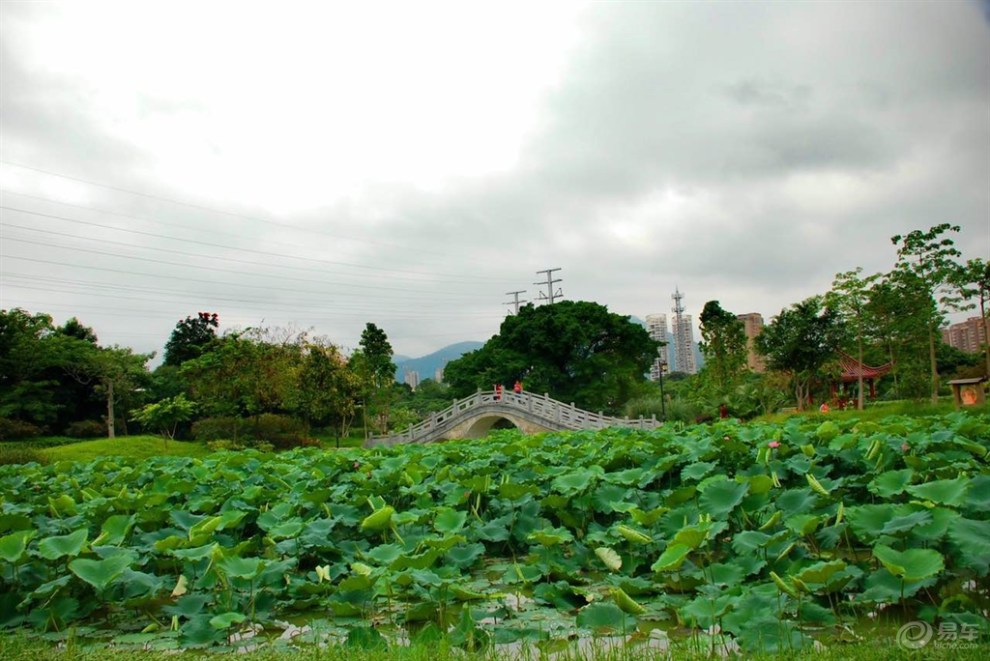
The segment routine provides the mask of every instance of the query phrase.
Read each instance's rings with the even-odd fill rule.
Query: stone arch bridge
[[[454,401],[452,405],[402,432],[389,435],[373,435],[365,441],[365,447],[384,446],[411,443],[427,443],[441,440],[484,437],[494,426],[510,424],[527,434],[564,430],[599,429],[610,427],[626,427],[638,429],[654,429],[660,425],[655,416],[649,419],[632,419],[611,417],[578,409],[573,405],[557,401],[544,394],[504,392],[497,398],[493,391],[476,393],[463,399]]]

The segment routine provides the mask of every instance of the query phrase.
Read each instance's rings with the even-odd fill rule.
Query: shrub
[[[215,441],[233,439],[233,443],[237,444],[245,433],[245,422],[239,418],[232,416],[217,416],[196,421],[192,426],[192,434],[194,439],[201,441]]]
[[[98,438],[107,436],[107,428],[103,422],[92,420],[86,420],[84,421],[77,421],[70,424],[66,431],[66,435],[75,438]]]
[[[43,430],[39,427],[29,422],[6,418],[0,418],[0,440],[12,440],[30,438],[36,437],[42,434]]]
[[[0,465],[26,464],[34,462],[41,464],[46,463],[46,459],[35,449],[30,447],[22,447],[17,444],[2,443],[0,446]]]
[[[306,423],[288,416],[266,413],[250,420],[251,428],[251,434],[256,441],[266,441],[270,443],[277,449],[287,449],[302,445],[307,438],[308,430]]]

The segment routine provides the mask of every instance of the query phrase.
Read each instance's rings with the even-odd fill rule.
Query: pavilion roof
[[[860,362],[855,358],[843,352],[839,352],[839,363],[842,370],[842,375],[841,377],[843,381],[858,381],[861,373],[864,380],[874,379],[878,379],[889,373],[894,363],[890,362],[877,366],[870,366]]]

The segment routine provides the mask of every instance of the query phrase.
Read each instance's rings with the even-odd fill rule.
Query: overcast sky
[[[496,333],[515,289],[535,300],[540,269],[556,268],[565,299],[597,301],[622,314],[669,313],[675,286],[695,320],[708,299],[735,313],[761,312],[768,321],[785,306],[828,290],[835,274],[862,266],[867,273],[891,270],[897,255],[889,237],[949,221],[963,229],[954,239],[966,258],[990,257],[990,17],[987,2],[815,2],[401,3],[13,2],[0,1],[0,307],[51,313],[59,323],[74,315],[95,329],[102,342],[159,352],[178,320],[202,310],[219,313],[223,329],[254,326],[310,328],[351,349],[369,320],[384,328],[398,354],[421,355],[460,340],[484,340]]]

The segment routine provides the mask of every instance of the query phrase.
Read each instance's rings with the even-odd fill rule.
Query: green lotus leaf
[[[885,525],[895,516],[896,506],[891,504],[848,506],[845,511],[845,517],[855,535],[863,541],[870,542],[880,536]]]
[[[768,543],[772,536],[765,533],[757,531],[743,531],[734,536],[732,540],[732,546],[736,553],[741,555],[752,552]]]
[[[680,567],[683,562],[694,549],[694,547],[684,544],[673,544],[668,546],[658,559],[654,562],[651,568],[654,572],[658,572],[674,570]]]
[[[786,518],[784,522],[785,527],[792,531],[796,534],[802,536],[810,535],[816,531],[823,521],[821,516],[806,514],[800,514]]]
[[[0,558],[11,563],[15,563],[19,561],[24,554],[27,547],[27,543],[38,533],[34,530],[20,530],[0,538]]]
[[[590,469],[583,469],[555,478],[552,483],[552,489],[562,494],[570,496],[583,492],[591,486],[592,482],[602,474],[602,470],[598,467],[594,467],[598,470]]]
[[[376,547],[365,553],[365,555],[368,559],[372,560],[381,565],[388,566],[404,553],[404,549],[399,544],[384,544]]]
[[[700,480],[703,478],[717,466],[717,464],[710,462],[698,462],[686,466],[681,472],[681,477],[682,481],[695,480]]]
[[[749,485],[745,483],[741,484],[727,479],[723,479],[712,483],[707,486],[699,499],[699,506],[702,512],[709,514],[714,518],[721,519],[726,518],[744,498],[748,491]]]
[[[268,530],[268,537],[274,540],[293,539],[297,537],[303,530],[303,523],[301,519],[297,518],[292,519],[278,524]]]
[[[263,559],[255,557],[243,558],[234,556],[224,558],[217,563],[222,572],[227,576],[237,578],[251,579],[257,577],[265,567],[266,563]]]
[[[936,575],[944,569],[944,558],[939,552],[929,549],[911,549],[901,552],[884,545],[878,544],[873,548],[873,554],[884,566],[890,573],[907,581],[919,581]]]
[[[576,618],[577,626],[595,631],[597,633],[604,633],[611,632],[622,633],[628,629],[635,628],[635,617],[622,611],[618,606],[612,603],[594,603],[580,610]]]
[[[835,560],[827,562],[820,562],[805,568],[798,572],[793,577],[807,585],[818,585],[825,586],[829,585],[835,575],[843,571],[847,565],[843,560]]]
[[[108,585],[118,578],[132,563],[134,559],[131,554],[118,554],[102,560],[82,559],[77,558],[69,563],[69,569],[77,576],[94,587],[100,592],[104,591]]]
[[[915,473],[911,468],[906,469],[889,471],[880,474],[869,483],[868,487],[870,491],[883,498],[890,498],[903,492],[910,484]]]
[[[473,544],[465,544],[453,547],[446,553],[446,558],[449,562],[462,570],[464,570],[474,565],[476,561],[484,556],[485,552],[485,545],[478,543]]]
[[[101,527],[101,534],[92,542],[91,546],[119,546],[124,542],[131,529],[134,524],[134,516],[121,514],[108,517],[103,523]]]
[[[218,630],[227,629],[234,624],[239,624],[243,622],[247,619],[244,614],[237,612],[226,612],[210,618],[209,623],[212,628]]]
[[[88,534],[87,528],[81,528],[67,535],[49,537],[39,541],[38,548],[39,555],[48,560],[55,560],[65,556],[75,556],[79,554],[85,544]]]
[[[573,541],[573,536],[566,528],[549,528],[535,531],[528,536],[529,540],[534,541],[545,547],[550,547],[559,545],[565,542]]]
[[[916,497],[943,505],[958,507],[964,503],[969,485],[968,478],[959,478],[934,481],[907,487],[907,492]]]
[[[932,516],[929,511],[921,510],[901,515],[895,516],[885,523],[879,532],[884,535],[894,535],[898,533],[914,529],[919,526],[923,526],[932,522]]]
[[[623,612],[634,615],[645,613],[647,609],[633,599],[620,587],[614,587],[610,589],[612,597],[615,603]]]
[[[459,531],[465,524],[467,517],[467,512],[444,507],[439,509],[434,522],[434,526],[437,531],[443,534],[453,533]]]
[[[196,545],[200,545],[207,541],[210,537],[223,523],[223,518],[220,516],[212,516],[204,519],[191,526],[188,533],[188,539]]]
[[[981,575],[986,576],[990,567],[990,521],[966,519],[957,519],[949,525],[948,536],[954,547],[958,550],[963,566],[971,567]]]
[[[360,530],[377,531],[381,531],[386,529],[390,526],[392,518],[395,513],[395,508],[386,505],[382,507],[363,519],[360,525]]]
[[[636,529],[620,524],[615,527],[615,531],[619,533],[622,537],[631,542],[638,544],[647,544],[653,541],[650,536]]]
[[[671,541],[671,545],[685,545],[693,549],[697,548],[708,539],[712,529],[711,523],[698,523],[698,524],[684,527],[677,531]]]
[[[622,560],[618,553],[612,549],[607,547],[599,547],[594,550],[596,555],[608,569],[614,572],[619,571],[622,565]]]
[[[359,626],[351,629],[348,633],[344,646],[348,648],[366,650],[384,650],[388,647],[386,639],[382,635],[377,629],[371,626]]]

